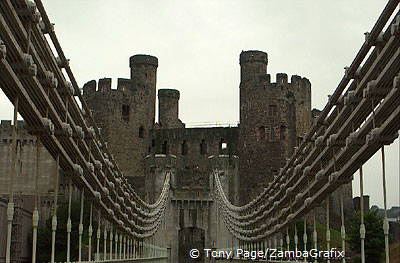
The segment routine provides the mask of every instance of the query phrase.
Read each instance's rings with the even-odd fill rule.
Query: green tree
[[[57,215],[57,226],[55,248],[55,262],[63,262],[66,260],[67,242],[67,230],[68,208],[68,202],[62,202],[58,204]],[[46,221],[46,225],[38,228],[37,253],[37,258],[38,262],[50,262],[51,252],[51,246],[52,232],[51,227],[52,221],[51,217]],[[70,255],[71,261],[78,261],[79,245],[79,233],[80,205],[80,201],[73,201],[71,204],[71,221],[72,223],[70,247],[71,251]],[[88,230],[90,214],[90,204],[85,202],[84,216],[83,219],[84,230],[82,240],[82,245],[83,249],[87,249],[88,245]],[[93,228],[93,236],[96,236],[97,227],[97,223],[95,220],[97,213],[93,213],[93,220],[92,224]],[[92,239],[92,253],[94,252],[95,244],[95,239]],[[99,242],[101,247],[103,242]],[[103,239],[103,230],[101,233]],[[83,260],[87,260],[84,257]]]
[[[372,210],[364,213],[364,222],[366,231],[365,242],[365,256],[366,262],[371,263],[379,263],[385,248],[385,242],[383,230],[383,218],[378,215],[377,211]],[[359,212],[352,217],[350,228],[347,234],[347,238],[352,252],[358,255],[361,254],[360,227],[361,218]],[[359,259],[359,255],[358,257],[355,262]]]

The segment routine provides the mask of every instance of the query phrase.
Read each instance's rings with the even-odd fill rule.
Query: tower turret
[[[242,51],[240,55],[241,77],[241,82],[257,79],[258,76],[265,76],[267,73],[268,57],[267,53],[260,51],[255,50],[251,50],[249,51]]]
[[[240,198],[242,203],[246,203],[251,200],[253,196],[249,196],[250,191],[256,195],[261,192],[266,183],[272,180],[293,150],[296,144],[296,118],[300,119],[300,115],[307,106],[309,93],[304,92],[299,83],[304,81],[295,77],[296,84],[288,83],[288,75],[284,73],[277,73],[275,83],[271,83],[271,77],[267,73],[268,56],[265,52],[257,51],[243,51],[240,55],[241,76],[240,91],[240,133],[239,137],[240,169]],[[307,118],[301,118],[302,122],[308,122]],[[308,127],[305,123],[303,127]]]
[[[162,128],[180,128],[185,127],[179,119],[179,102],[180,94],[178,90],[172,89],[158,89],[159,111],[159,123]]]
[[[139,54],[141,55],[137,55],[131,56],[129,61],[130,65],[131,78],[134,82],[135,86],[138,90],[142,89],[144,97],[148,99],[147,103],[148,107],[148,111],[147,115],[150,117],[150,121],[148,124],[150,130],[154,124],[155,112],[156,90],[157,69],[158,65],[158,61],[157,57],[152,56]]]

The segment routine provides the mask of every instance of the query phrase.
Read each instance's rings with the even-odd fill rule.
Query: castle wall
[[[217,128],[197,128],[175,129],[158,129],[153,131],[152,153],[165,154],[171,154],[176,156],[177,175],[176,182],[176,191],[184,194],[195,195],[200,195],[201,193],[209,191],[209,179],[210,169],[208,157],[212,155],[220,155],[224,150],[228,154],[237,154],[237,147],[239,131],[238,127],[219,127]],[[222,143],[226,143],[227,149],[222,149]]]
[[[36,137],[28,133],[28,132],[25,128],[23,121],[18,121],[17,126],[17,163],[16,176],[14,179],[14,192],[23,194],[24,195],[33,195],[35,192],[35,176],[37,157]],[[11,121],[1,121],[0,128],[0,151],[1,155],[0,162],[0,194],[8,194],[9,192],[10,177],[9,176],[12,172],[11,166],[12,160],[11,147],[12,149],[12,128]],[[55,179],[54,175],[56,167],[56,163],[50,154],[44,147],[39,147],[39,166],[38,189],[39,193],[46,194],[54,190]]]
[[[167,168],[172,174],[172,190],[170,194],[170,199],[164,219],[165,220],[156,235],[157,243],[171,248],[171,262],[186,262],[189,260],[189,250],[195,248],[201,251],[205,248],[229,247],[232,243],[232,237],[225,225],[222,218],[219,214],[217,203],[213,198],[211,191],[205,195],[194,195],[193,191],[189,192],[190,196],[184,196],[176,187],[176,163],[177,157],[172,155],[156,154],[146,157],[146,188],[147,196],[150,201],[154,201],[160,193],[165,177],[165,172]],[[218,171],[220,176],[221,183],[228,198],[237,195],[238,161],[238,157],[231,155],[219,155],[208,158],[208,166]],[[209,182],[213,182],[212,178],[209,174]],[[202,262],[209,262],[207,259]],[[151,179],[148,184],[147,179]]]

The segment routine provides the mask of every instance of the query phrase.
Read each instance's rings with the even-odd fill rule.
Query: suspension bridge
[[[14,200],[21,183],[16,183],[18,154],[17,121],[19,115],[23,118],[30,133],[38,137],[36,145],[39,156],[41,147],[45,147],[56,162],[54,173],[54,198],[51,219],[51,248],[51,263],[55,263],[58,218],[57,211],[60,171],[64,172],[67,183],[68,200],[67,241],[66,262],[70,262],[71,243],[79,242],[79,256],[77,262],[172,262],[167,229],[165,225],[171,198],[171,182],[174,175],[174,165],[166,165],[162,171],[164,180],[159,195],[153,204],[141,198],[127,181],[104,140],[84,99],[41,0],[30,1],[18,0],[5,0],[0,2],[0,87],[13,105],[14,111],[11,160],[8,184],[7,231],[0,234],[6,236],[6,263],[12,262]],[[291,250],[290,243],[294,242],[296,250],[308,251],[319,248],[316,224],[316,210],[321,204],[325,204],[326,239],[324,244],[328,251],[332,251],[330,235],[330,195],[352,181],[355,175],[360,178],[360,196],[364,195],[363,166],[376,152],[381,151],[382,173],[375,176],[383,190],[384,216],[385,262],[391,262],[389,255],[389,226],[387,216],[385,154],[385,147],[396,140],[400,126],[400,17],[398,0],[389,0],[375,24],[365,36],[365,41],[349,66],[345,68],[344,75],[315,123],[279,173],[257,197],[243,206],[236,206],[225,193],[223,177],[227,167],[215,164],[210,175],[213,201],[216,205],[215,220],[222,221],[230,237],[222,236],[213,251],[220,252],[221,262],[253,260],[242,253],[234,253],[226,260],[228,251],[265,251],[275,249],[283,252]],[[32,192],[35,197],[35,207],[32,216],[32,262],[37,262],[37,246],[40,190],[38,169],[35,169],[35,186]],[[71,240],[72,216],[71,204],[72,186],[80,189],[79,239]],[[346,220],[341,199],[341,233],[342,247],[338,257],[331,254],[326,257],[324,262],[352,262],[346,253]],[[364,201],[361,197],[361,216],[360,231],[361,261],[365,262],[365,247],[366,231],[364,221]],[[264,258],[265,262],[299,262],[292,255],[284,254],[280,259]],[[298,235],[298,225],[293,234],[289,229],[298,219],[303,221],[303,236]],[[84,230],[89,234],[88,254],[84,256],[82,252]],[[84,229],[83,212],[90,209],[89,229]],[[312,228],[312,235],[307,235],[307,228]],[[92,228],[94,219],[97,223],[97,229]],[[307,248],[308,240],[312,240],[312,246]],[[222,160],[227,156],[213,156]],[[160,155],[156,158],[174,158]],[[298,247],[300,238],[304,247]],[[300,261],[318,261],[304,258]]]

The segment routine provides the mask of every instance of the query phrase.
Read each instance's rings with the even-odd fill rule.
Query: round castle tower
[[[161,128],[182,128],[184,127],[183,123],[179,119],[179,102],[180,94],[178,90],[172,89],[158,89],[159,112],[159,119],[158,123],[160,124]]]
[[[158,65],[158,61],[157,57],[152,56],[148,55],[135,55],[130,57],[129,64],[130,65],[131,79],[135,81],[135,85],[139,88],[142,87],[146,96],[149,98],[149,109],[148,116],[153,118],[149,118],[149,129],[153,128],[155,115],[156,91],[157,69]]]
[[[246,81],[254,80],[259,76],[265,76],[267,73],[268,57],[267,53],[261,51],[251,50],[249,51],[242,51],[240,55],[241,77],[241,82]]]
[[[271,83],[271,76],[267,74],[268,56],[266,52],[252,50],[250,51],[243,51],[240,55],[241,76],[240,89],[240,132],[239,139],[240,167],[241,203],[247,203],[262,190],[266,183],[272,180],[293,150],[297,141],[297,133],[303,133],[295,127],[307,130],[311,122],[311,118],[305,117],[311,114],[311,96],[309,80],[296,76],[292,76],[292,83],[288,83],[288,76],[284,73],[277,73],[275,83]],[[255,193],[250,197],[248,193]]]
[[[124,175],[131,179],[130,182],[135,186],[139,193],[144,193],[144,158],[147,154],[151,144],[150,131],[154,128],[156,92],[156,81],[158,62],[157,57],[146,55],[133,55],[129,61],[131,79],[118,78],[118,82],[117,89],[111,89],[111,78],[100,79],[97,84],[95,80],[90,81],[83,86],[83,95],[103,136],[108,143],[109,150],[114,156]]]

